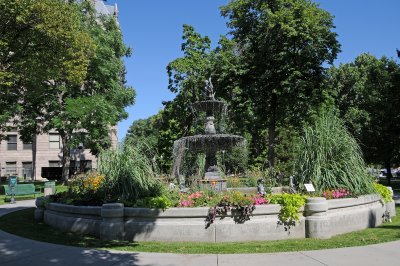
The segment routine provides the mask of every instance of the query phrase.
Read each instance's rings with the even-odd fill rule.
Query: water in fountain
[[[217,164],[217,160],[216,155],[219,150],[228,150],[234,146],[245,145],[245,141],[243,137],[229,134],[218,134],[215,127],[215,115],[220,114],[224,115],[226,112],[226,104],[223,102],[215,99],[215,94],[210,77],[206,82],[205,90],[207,95],[207,100],[196,102],[192,105],[194,111],[205,113],[206,117],[204,134],[184,137],[174,142],[173,157],[174,155],[174,162],[172,174],[179,182],[181,190],[184,190],[185,186],[185,181],[184,177],[180,172],[180,168],[185,155],[186,151],[190,151],[198,153],[203,153],[206,155],[205,168],[205,175],[203,180],[200,180],[200,183],[210,185],[217,190],[226,190],[226,180],[221,178]]]

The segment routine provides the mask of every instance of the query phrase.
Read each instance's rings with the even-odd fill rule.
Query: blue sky
[[[219,7],[228,3],[229,0],[108,0],[107,4],[117,3],[120,11],[119,19],[126,44],[133,48],[133,56],[125,60],[127,68],[127,80],[129,85],[134,87],[137,93],[135,105],[127,108],[129,119],[119,122],[118,137],[120,141],[126,134],[127,130],[134,120],[145,118],[157,113],[162,107],[162,101],[171,99],[175,96],[167,90],[168,80],[166,69],[168,63],[182,55],[180,49],[183,24],[191,24],[201,35],[209,35],[215,47],[221,34],[227,34],[226,20],[220,16]],[[342,46],[342,51],[335,62],[335,65],[352,61],[358,55],[364,52],[368,52],[378,57],[385,55],[389,57],[396,57],[396,48],[400,48],[399,16],[400,0],[317,0],[321,7],[334,15],[335,30],[339,35],[338,39]]]

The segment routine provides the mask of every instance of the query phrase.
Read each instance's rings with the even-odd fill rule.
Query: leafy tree
[[[85,138],[86,148],[90,148],[91,152],[96,155],[103,149],[110,147],[110,126],[115,125],[118,121],[127,117],[124,107],[133,103],[135,94],[133,90],[125,85],[125,70],[122,57],[129,56],[131,51],[123,43],[121,32],[114,17],[106,16],[99,16],[95,11],[90,1],[84,1],[78,4],[74,3],[67,4],[77,8],[80,12],[79,20],[95,46],[95,50],[89,60],[83,80],[80,85],[65,79],[64,76],[56,77],[49,82],[43,97],[46,101],[38,101],[36,105],[32,104],[26,104],[21,115],[23,134],[32,130],[27,125],[34,125],[38,117],[43,121],[41,130],[45,132],[54,129],[59,132],[61,139],[63,156],[62,161],[63,172],[62,177],[65,183],[69,178],[70,150]]]
[[[183,52],[184,56],[176,59],[168,64],[167,69],[169,80],[169,90],[177,94],[174,100],[163,103],[165,107],[161,115],[162,116],[159,134],[159,147],[160,155],[164,158],[169,158],[162,167],[165,172],[171,167],[172,159],[172,152],[173,142],[179,138],[193,134],[197,130],[193,127],[195,118],[191,108],[192,103],[203,99],[203,95],[204,81],[211,75],[210,62],[210,40],[207,36],[203,37],[195,31],[193,27],[188,25],[183,25],[183,42],[181,48]]]
[[[0,52],[0,103],[2,107],[0,111],[0,128],[3,132],[7,130],[7,125],[19,125],[19,129],[24,141],[32,141],[33,171],[35,171],[36,143],[32,137],[41,132],[40,126],[44,123],[42,116],[35,111],[53,100],[50,92],[52,88],[51,84],[55,79],[77,85],[82,84],[83,80],[86,75],[90,57],[93,53],[94,47],[92,40],[82,24],[81,11],[77,5],[70,5],[60,0],[45,0],[41,1],[27,0],[14,0],[6,1],[0,0]],[[25,114],[29,114],[30,120],[24,118]]]
[[[63,181],[67,180],[69,173],[70,149],[77,144],[74,141],[75,132],[84,131],[87,135],[88,143],[92,153],[97,154],[101,150],[110,147],[111,143],[109,134],[110,126],[114,125],[119,121],[127,117],[127,112],[123,109],[128,105],[133,104],[135,94],[133,89],[125,85],[125,70],[122,57],[129,56],[131,51],[123,43],[122,36],[116,21],[113,17],[105,17],[95,18],[95,14],[88,17],[88,27],[92,38],[95,43],[97,48],[95,54],[89,65],[88,72],[83,87],[71,86],[67,88],[67,93],[64,94],[64,85],[58,86],[58,96],[62,97],[54,109],[56,112],[52,115],[48,128],[54,128],[58,130],[63,144]]]
[[[229,4],[221,8],[221,14],[229,19],[227,25],[231,28],[231,32],[238,51],[241,72],[239,76],[240,84],[244,98],[251,99],[254,115],[257,119],[258,127],[253,131],[254,140],[268,138],[268,159],[270,166],[274,166],[276,157],[277,127],[288,123],[299,126],[304,118],[309,116],[312,106],[318,105],[322,99],[322,92],[321,85],[324,78],[324,63],[332,63],[339,51],[339,45],[336,39],[336,33],[332,32],[333,25],[332,16],[327,12],[319,8],[317,4],[307,0],[232,0]]]
[[[390,170],[391,166],[396,163],[400,163],[400,149],[398,148],[400,144],[400,127],[398,107],[400,103],[400,69],[398,64],[393,60],[385,57],[378,59],[371,55],[367,54],[362,54],[356,58],[354,62],[341,65],[337,68],[332,67],[329,71],[329,83],[330,95],[333,99],[340,112],[340,115],[344,120],[350,131],[359,141],[367,162],[371,164],[382,164],[388,171],[388,181],[392,178]]]
[[[94,47],[89,35],[85,30],[81,22],[81,14],[76,5],[69,5],[61,0],[45,0],[41,1],[29,0],[0,0],[0,48],[0,103],[2,107],[0,111],[0,130],[5,130],[6,124],[16,118],[16,114],[22,110],[22,106],[28,104],[34,105],[47,102],[46,91],[50,89],[49,81],[62,79],[70,84],[80,84],[86,75],[89,59]]]
[[[150,146],[156,149],[159,138],[159,125],[161,116],[161,112],[157,114],[152,116],[146,119],[141,119],[134,121],[128,130],[127,134],[126,139],[130,139],[133,141],[137,140],[141,140],[145,142]]]

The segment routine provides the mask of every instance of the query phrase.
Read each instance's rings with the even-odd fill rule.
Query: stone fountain
[[[226,104],[222,101],[216,100],[211,78],[205,81],[205,91],[208,98],[204,101],[195,102],[192,106],[194,111],[205,113],[206,117],[204,134],[184,137],[179,139],[174,142],[174,147],[173,151],[174,159],[173,173],[172,174],[178,181],[181,190],[185,190],[185,180],[184,176],[180,174],[180,167],[186,151],[190,151],[198,153],[203,153],[206,155],[205,166],[205,174],[203,179],[199,180],[200,186],[207,186],[216,190],[221,191],[226,190],[226,179],[222,179],[218,168],[216,155],[219,150],[228,150],[234,146],[245,146],[245,139],[240,136],[228,134],[221,134],[217,133],[215,125],[215,117],[218,113],[223,115],[226,111]]]

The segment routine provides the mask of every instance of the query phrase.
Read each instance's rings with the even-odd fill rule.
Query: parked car
[[[395,178],[400,178],[400,168],[393,168],[391,169],[392,177]],[[385,169],[380,169],[379,178],[386,178],[387,176],[387,170]]]

